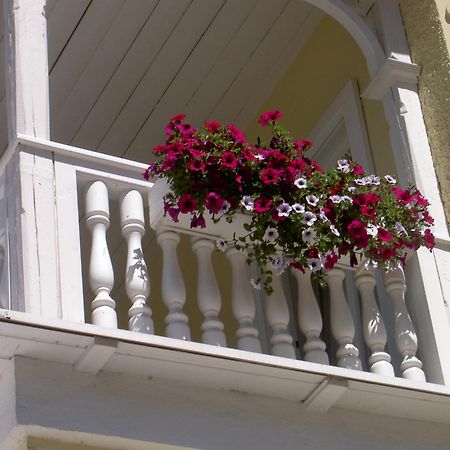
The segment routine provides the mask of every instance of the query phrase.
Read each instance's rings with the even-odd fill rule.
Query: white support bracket
[[[379,71],[371,81],[362,94],[362,98],[373,100],[382,100],[392,87],[397,86],[415,89],[417,86],[418,78],[420,73],[421,67],[410,62],[402,61],[390,56],[386,61]]]
[[[319,412],[326,412],[339,400],[349,387],[348,380],[341,379],[336,377],[329,376],[324,378],[320,384],[314,388],[312,392],[301,402],[308,410]]]
[[[81,372],[89,373],[95,375],[102,369],[117,349],[117,341],[111,339],[99,337],[94,337],[91,345],[87,348],[85,352],[75,364],[75,370]]]

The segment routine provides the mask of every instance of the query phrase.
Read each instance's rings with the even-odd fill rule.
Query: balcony
[[[2,161],[4,195],[0,207],[1,214],[8,212],[8,227],[3,231],[4,267],[1,286],[3,311],[1,315],[2,357],[24,356],[71,363],[77,370],[94,374],[101,370],[136,373],[186,380],[206,386],[246,391],[311,403],[313,409],[326,410],[341,398],[353,382],[357,392],[371,385],[371,392],[379,392],[380,412],[390,409],[386,387],[398,388],[407,399],[414,390],[415,401],[423,401],[421,395],[447,395],[447,388],[433,383],[444,383],[446,361],[440,355],[434,330],[441,324],[430,321],[429,307],[415,255],[411,257],[405,273],[399,269],[383,274],[360,267],[353,269],[343,262],[328,273],[328,288],[322,289],[311,283],[309,274],[296,271],[275,279],[273,294],[268,297],[251,288],[249,277],[257,273],[257,268],[247,266],[245,255],[229,248],[225,254],[215,251],[216,239],[230,237],[238,228],[240,223],[209,225],[201,232],[190,229],[187,222],[174,223],[162,215],[161,185],[145,182],[141,177],[146,165],[48,141],[19,136]],[[363,408],[354,393],[343,397],[348,407]],[[17,216],[9,214],[15,204]],[[19,185],[21,196],[14,195]]]

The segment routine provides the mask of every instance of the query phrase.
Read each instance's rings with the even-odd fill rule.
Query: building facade
[[[384,448],[441,449],[450,447],[450,264],[448,159],[450,103],[450,3],[438,0],[2,0],[0,140],[0,448],[9,450],[204,449]],[[215,252],[215,239],[233,236],[240,223],[209,225],[202,231],[193,231],[183,219],[176,225],[162,214],[163,185],[143,179],[153,146],[162,142],[167,118],[183,111],[196,127],[209,118],[237,124],[255,141],[260,131],[255,124],[260,112],[275,108],[284,112],[283,124],[297,137],[314,141],[313,156],[328,167],[347,152],[373,173],[394,175],[403,187],[414,182],[431,204],[436,245],[432,253],[422,248],[408,257],[406,269],[384,273],[342,263],[330,272],[327,290],[312,284],[308,273],[283,274],[270,297],[252,289],[248,280],[257,271],[239,251]]]

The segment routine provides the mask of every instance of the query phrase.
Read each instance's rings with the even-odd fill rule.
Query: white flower
[[[361,178],[359,179],[355,179],[355,184],[362,186],[364,186],[364,185],[368,184],[368,180],[365,178]]]
[[[339,231],[337,229],[334,225],[330,225],[330,231],[335,235],[339,237],[340,235]]]
[[[378,185],[380,184],[380,177],[379,177],[375,175],[371,175],[367,177],[369,180],[369,184]]]
[[[259,153],[258,153],[254,155],[256,156],[255,157],[256,159],[261,161],[265,159],[264,155],[263,155]]]
[[[324,222],[328,222],[329,220],[329,219],[323,211],[321,211],[318,216],[321,221]]]
[[[225,200],[221,208],[221,212],[224,214],[228,212],[231,206],[231,204],[227,201]]]
[[[348,173],[350,170],[349,164],[348,160],[345,159],[341,159],[337,161],[338,165],[338,169],[344,173]]]
[[[305,242],[310,244],[313,243],[316,236],[316,231],[312,228],[306,228],[302,233],[302,240]]]
[[[345,202],[352,203],[353,201],[354,200],[350,197],[351,196],[345,195],[341,197],[341,202]]]
[[[409,235],[408,234],[404,226],[399,222],[398,221],[395,225],[395,230],[396,228],[397,232],[407,235]]]
[[[305,207],[302,205],[298,203],[296,203],[292,205],[292,210],[297,213],[304,213],[305,211]]]
[[[348,191],[351,192],[352,192],[356,191],[356,187],[352,186],[350,186],[349,188],[348,186]]]
[[[227,245],[226,241],[222,239],[218,239],[216,242],[216,245],[217,249],[223,252],[225,252],[226,251],[228,246]]]
[[[334,195],[330,197],[330,199],[334,204],[338,204],[342,201],[342,197],[338,195]]]
[[[393,177],[390,175],[385,175],[384,177],[388,183],[395,184],[397,183],[397,180]]]
[[[250,281],[250,283],[254,289],[259,290],[261,290],[261,283],[260,279],[254,280],[256,279],[251,278]]]
[[[268,227],[265,232],[264,237],[265,240],[270,242],[274,242],[278,237],[279,236],[278,232],[276,228]]]
[[[280,217],[288,217],[291,211],[292,211],[292,207],[287,203],[283,202],[277,208],[279,218]]]
[[[313,224],[317,219],[314,213],[310,212],[311,211],[306,211],[303,216],[303,223],[304,223],[309,226],[312,226]]]
[[[372,260],[367,260],[365,264],[365,268],[369,270],[372,269],[376,269],[378,267],[378,263],[376,261]]]
[[[300,177],[294,181],[294,184],[297,188],[302,189],[307,187],[307,180],[304,178]]]
[[[314,272],[314,271],[318,271],[321,269],[322,265],[320,259],[316,258],[309,258],[307,262],[309,268]]]
[[[269,266],[271,270],[275,270],[279,273],[283,270],[284,266],[284,257],[280,254],[279,254],[270,258],[269,262]]]
[[[254,202],[252,198],[249,196],[244,196],[241,201],[241,203],[245,208],[248,211],[252,211],[254,206]]]
[[[378,234],[378,229],[377,227],[373,225],[370,225],[366,227],[366,230],[367,234],[373,237],[376,237]]]
[[[313,194],[306,196],[306,199],[307,203],[313,206],[316,206],[319,200],[319,198]]]

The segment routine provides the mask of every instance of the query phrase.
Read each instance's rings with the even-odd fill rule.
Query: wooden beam
[[[5,36],[9,81],[6,88],[6,95],[8,107],[8,131],[9,141],[13,140],[18,133],[44,138],[49,138],[50,134],[49,122],[47,40],[47,34],[45,8],[46,0],[5,0]]]

